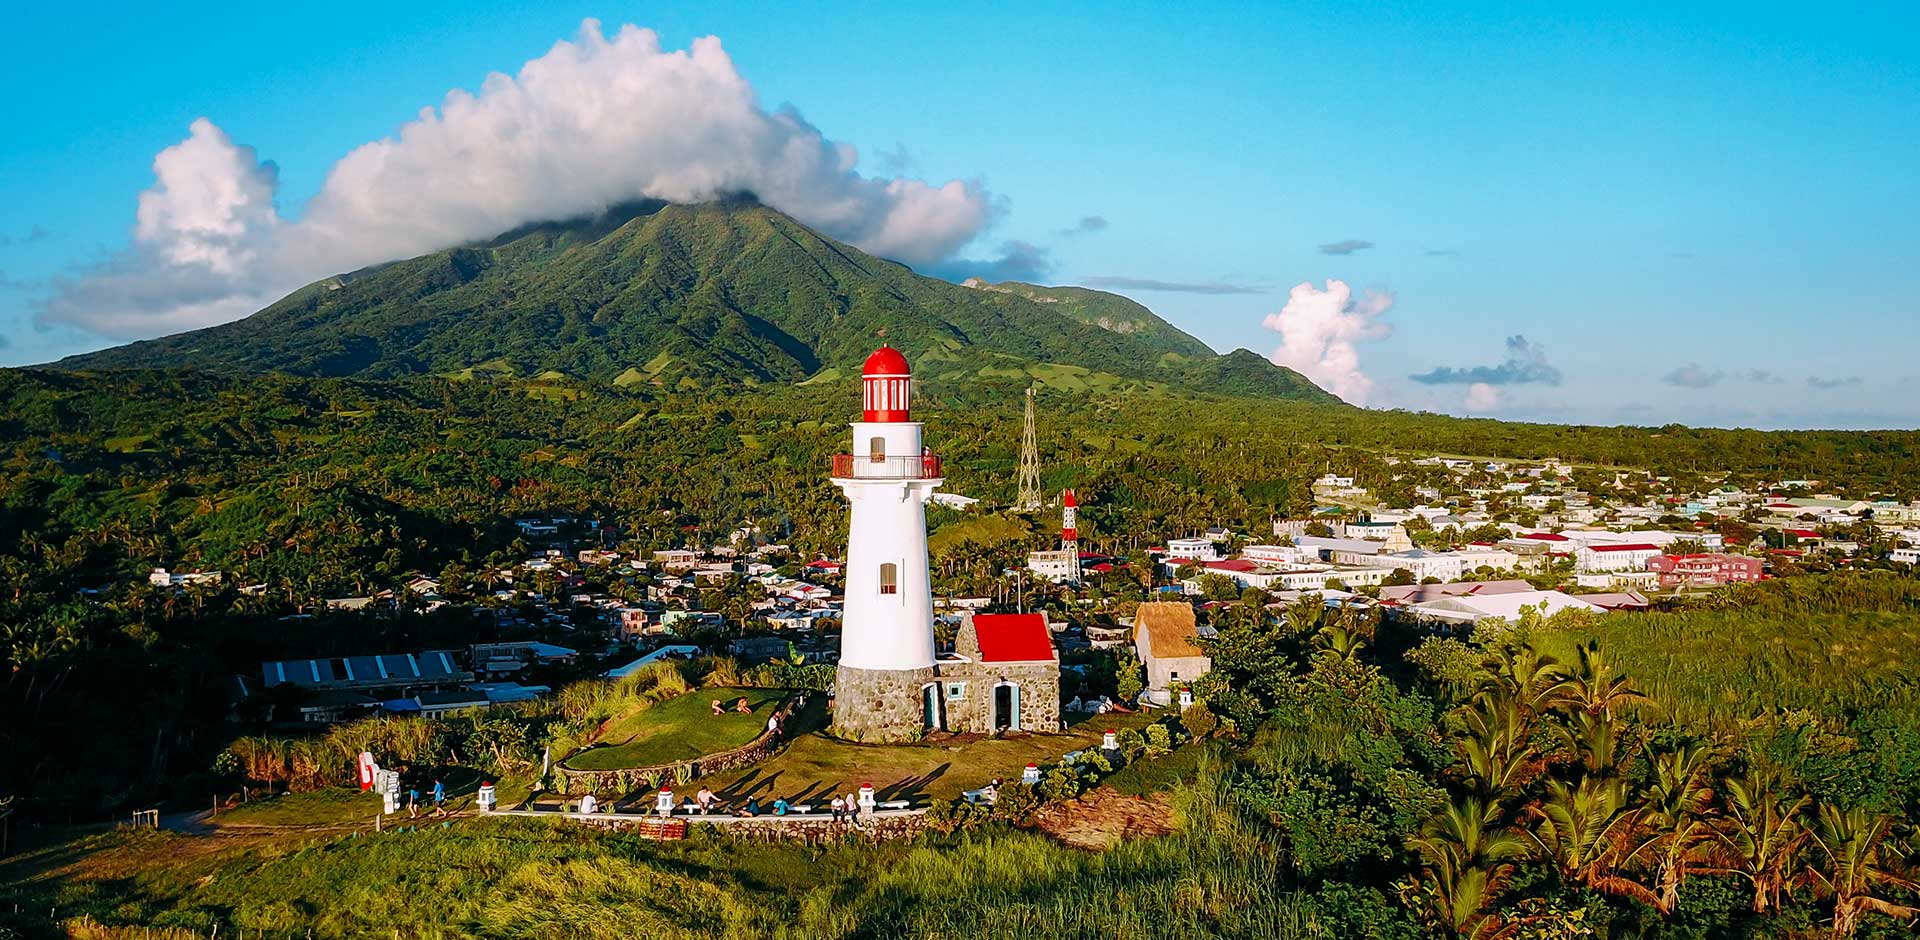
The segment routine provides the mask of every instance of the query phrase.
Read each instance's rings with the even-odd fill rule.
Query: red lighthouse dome
[[[908,362],[899,351],[889,346],[883,345],[866,359],[863,369],[863,422],[910,422],[911,375]]]

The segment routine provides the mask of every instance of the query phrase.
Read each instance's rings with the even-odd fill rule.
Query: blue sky
[[[154,156],[183,140],[198,117],[276,166],[279,213],[294,220],[349,150],[388,136],[457,87],[477,91],[488,72],[515,72],[594,19],[655,29],[666,51],[715,35],[767,110],[789,103],[826,139],[858,148],[862,175],[972,181],[997,210],[958,257],[993,258],[1011,241],[1036,246],[1050,283],[1189,285],[1217,291],[1120,288],[1221,351],[1242,346],[1298,364],[1350,355],[1374,405],[1587,423],[1888,427],[1920,426],[1920,362],[1920,60],[1911,43],[1920,19],[1894,6],[1610,5],[1241,5],[960,9],[952,5],[512,4],[481,1],[391,10],[377,4],[331,3],[327,16],[255,5],[177,12],[148,5],[16,12],[0,46],[17,91],[0,105],[9,132],[0,149],[0,364],[28,364],[115,342],[44,312],[60,278],[82,281],[125,259],[139,193],[155,185]],[[1323,293],[1329,278],[1351,286],[1349,304]]]

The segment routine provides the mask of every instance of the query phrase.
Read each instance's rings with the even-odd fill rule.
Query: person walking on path
[[[434,815],[440,817],[449,815],[445,806],[446,790],[443,780],[436,778],[433,783],[431,794],[434,806]]]

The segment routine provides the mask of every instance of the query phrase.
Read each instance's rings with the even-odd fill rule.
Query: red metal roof
[[[1038,613],[1024,614],[975,614],[973,620],[983,662],[1019,662],[1051,660],[1055,656],[1044,616]]]
[[[1207,562],[1203,566],[1210,570],[1221,570],[1245,573],[1259,570],[1259,566],[1253,562],[1241,559],[1230,559]]]
[[[1567,537],[1557,534],[1540,532],[1542,533],[1529,533],[1521,536],[1519,538],[1535,540],[1561,542],[1568,541]]]
[[[1659,547],[1655,545],[1646,543],[1627,543],[1623,544],[1610,544],[1589,546],[1590,550],[1598,552],[1605,551],[1644,551],[1649,550],[1658,551]]]
[[[883,345],[866,359],[863,368],[863,376],[893,376],[904,377],[910,375],[910,369],[907,361],[899,351],[887,345]]]

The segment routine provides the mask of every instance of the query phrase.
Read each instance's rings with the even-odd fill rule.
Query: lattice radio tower
[[[1030,386],[1026,391],[1022,445],[1017,477],[1018,494],[1015,503],[1015,509],[1022,511],[1037,511],[1043,506],[1039,485],[1039,465],[1035,416],[1035,389]]]

